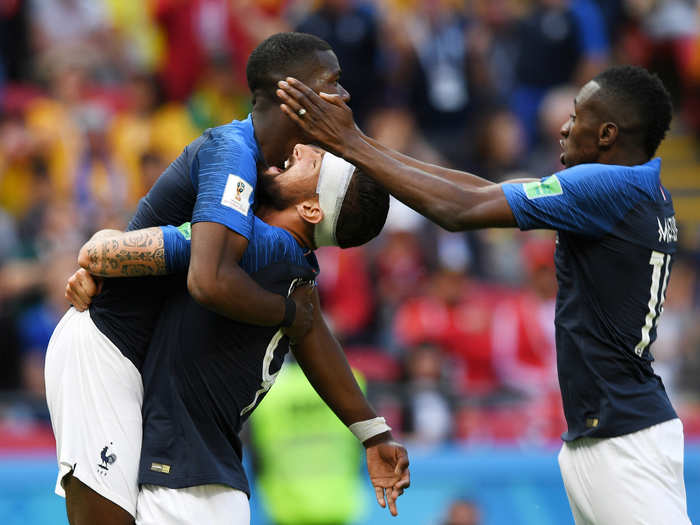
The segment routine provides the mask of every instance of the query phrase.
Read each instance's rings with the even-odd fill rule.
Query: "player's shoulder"
[[[254,133],[251,116],[242,121],[236,120],[229,123],[219,126],[207,129],[204,133],[206,140],[207,149],[212,149],[219,153],[234,153],[247,156],[254,158],[258,155],[258,148]]]
[[[643,164],[630,166],[608,164],[590,163],[581,164],[561,171],[556,175],[563,185],[573,187],[578,186],[588,190],[609,191],[611,195],[622,192],[628,194],[633,191],[654,199],[656,191],[660,183],[660,171],[661,163],[659,158],[655,158]]]

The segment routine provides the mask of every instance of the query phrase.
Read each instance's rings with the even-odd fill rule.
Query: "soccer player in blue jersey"
[[[496,184],[467,173],[422,163],[393,151],[362,134],[353,122],[351,110],[335,95],[318,95],[294,78],[281,82],[279,94],[286,114],[317,141],[366,171],[398,198],[451,232],[487,227],[547,228],[559,232],[555,260],[559,287],[555,315],[558,373],[568,428],[558,460],[576,524],[689,524],[683,475],[683,428],[666,394],[661,378],[653,373],[650,347],[655,338],[677,242],[677,229],[671,197],[660,181],[660,159],[653,157],[672,121],[670,96],[658,78],[640,67],[622,66],[606,70],[583,86],[576,97],[570,119],[561,127],[561,162],[567,169],[541,179],[525,179]]]
[[[233,321],[203,308],[192,299],[183,282],[170,293],[156,326],[143,368],[144,388],[144,430],[139,481],[143,483],[137,506],[137,524],[207,523],[248,524],[249,518],[247,496],[249,489],[241,463],[240,427],[274,383],[290,343],[278,327],[262,327]],[[381,231],[388,209],[388,192],[344,160],[309,146],[296,146],[290,169],[276,175],[267,186],[268,197],[260,207],[240,266],[260,284],[275,293],[287,294],[297,282],[314,281],[319,268],[311,249],[323,245],[356,246],[369,240]],[[344,423],[362,440],[367,450],[368,469],[380,504],[386,504],[384,489],[391,512],[396,515],[396,499],[409,482],[405,449],[391,441],[390,429],[371,409],[358,387],[337,341],[331,334],[321,315],[318,294],[314,292],[315,317],[311,332],[297,340],[292,351],[313,386]],[[121,276],[135,268],[152,275],[186,270],[189,257],[188,236],[171,226],[110,235],[88,243],[81,251],[81,264],[90,271],[105,277]]]
[[[339,83],[340,67],[328,43],[313,36],[296,33],[284,33],[271,36],[257,47],[249,58],[246,72],[253,99],[253,112],[247,119],[208,130],[188,146],[161,175],[149,193],[140,202],[128,230],[192,221],[192,244],[187,286],[195,300],[222,315],[258,326],[283,326],[289,335],[299,336],[309,329],[313,320],[312,305],[300,292],[287,297],[259,286],[238,264],[252,233],[258,168],[281,167],[296,143],[304,142],[304,134],[280,112],[275,94],[275,81],[287,74],[297,74],[317,90],[331,91],[347,99],[347,93]],[[140,450],[142,385],[140,371],[155,323],[165,296],[180,277],[108,280],[86,314],[70,309],[57,327],[50,342],[45,370],[48,404],[57,445],[58,472],[56,492],[65,496],[70,524],[96,523],[104,511],[122,516],[115,523],[129,523],[134,517],[138,489],[134,481]],[[65,357],[70,366],[59,370],[50,365]]]

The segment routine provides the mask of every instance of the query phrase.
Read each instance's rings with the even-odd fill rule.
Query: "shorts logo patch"
[[[233,174],[229,174],[221,201],[221,204],[237,211],[246,217],[250,207],[250,198],[253,191],[253,187],[241,178]]]
[[[102,449],[100,454],[101,462],[97,465],[101,470],[100,472],[106,475],[107,471],[109,470],[109,466],[115,463],[117,459],[116,453],[110,453],[109,449],[109,445],[113,445],[113,442],[110,442],[108,446],[106,446]]]
[[[563,192],[559,179],[556,175],[552,175],[542,180],[524,183],[523,188],[528,199],[534,199],[542,197],[561,195]]]
[[[171,466],[167,464],[163,464],[155,462],[152,462],[150,469],[151,470],[156,472],[160,472],[166,474],[170,474],[170,472]]]
[[[585,422],[587,428],[594,428],[598,427],[599,423],[599,418],[595,417],[588,417]]]

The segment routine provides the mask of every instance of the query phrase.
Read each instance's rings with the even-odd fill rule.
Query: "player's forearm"
[[[244,323],[262,326],[274,326],[281,323],[285,312],[285,298],[281,295],[270,292],[264,289],[236,264],[225,267],[221,267],[207,285],[201,275],[197,276],[196,271],[191,270],[188,274],[188,288],[193,298],[199,303],[218,314]]]
[[[128,277],[162,275],[167,274],[164,249],[162,228],[156,227],[128,232],[122,232],[115,230],[104,230],[97,233],[81,248],[78,259],[79,265],[93,275],[105,277]]]
[[[374,418],[376,414],[362,393],[337,342],[326,341],[325,348],[321,349],[321,344],[310,345],[299,343],[294,347],[294,354],[310,382],[319,395],[344,424],[348,426],[354,423]]]
[[[256,283],[238,264],[249,243],[246,238],[217,223],[207,222],[200,222],[192,225],[191,256],[187,280],[188,291],[197,302],[223,316],[245,323],[263,326],[275,326],[282,322],[285,312],[285,298],[281,295],[269,292]]]
[[[298,341],[292,348],[295,357],[310,383],[319,395],[344,424],[348,426],[359,421],[364,421],[376,417],[376,413],[365,397],[355,378],[339,343],[331,333],[321,315],[319,302],[315,300],[315,317],[313,327],[309,333]]]
[[[492,184],[484,185],[478,177],[466,177],[458,184],[441,176],[427,172],[413,165],[408,165],[378,149],[359,135],[347,141],[343,156],[382,184],[392,195],[437,224],[450,231],[457,231],[485,226],[497,226],[510,225],[489,215],[481,216],[483,211],[491,212],[490,208],[484,211],[483,205],[489,202],[491,196],[487,191],[497,187]]]
[[[445,180],[458,184],[470,185],[474,187],[481,187],[495,184],[494,183],[473,174],[424,162],[389,148],[371,137],[363,135],[363,139],[370,145],[383,153],[400,162],[406,165],[440,177]]]

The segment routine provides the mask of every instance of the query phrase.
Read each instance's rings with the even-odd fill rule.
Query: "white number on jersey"
[[[270,374],[270,365],[274,357],[274,353],[284,335],[282,330],[278,330],[272,338],[266,349],[262,365],[262,375],[261,388],[256,391],[252,402],[241,411],[240,415],[242,416],[254,409],[261,395],[265,394],[273,385],[279,373]],[[288,291],[289,296],[299,284],[300,286],[305,282],[300,278],[295,278],[291,284]]]
[[[649,309],[645,319],[645,322],[641,330],[641,339],[635,347],[635,352],[640,358],[650,341],[650,333],[656,324],[659,316],[663,310],[666,289],[669,277],[669,266],[672,255],[654,251],[652,251],[651,257],[649,263],[653,267],[651,280],[650,295],[648,306]],[[659,286],[661,281],[663,274],[663,283],[659,299]],[[659,303],[657,311],[657,302]]]
[[[273,337],[268,345],[263,359],[261,388],[256,391],[253,401],[241,411],[240,415],[242,416],[253,409],[256,405],[260,396],[268,391],[274,383],[279,372],[271,375],[269,368],[279,343],[283,336],[282,330],[278,330]]]

